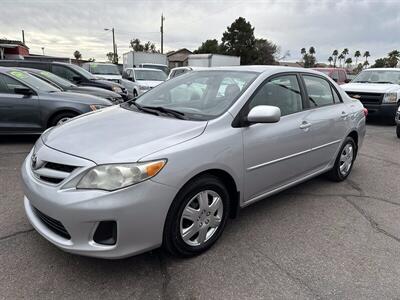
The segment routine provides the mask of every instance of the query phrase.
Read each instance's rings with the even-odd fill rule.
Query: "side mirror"
[[[72,81],[78,84],[82,82],[82,78],[79,76],[73,76],[72,79]]]
[[[351,79],[347,79],[349,78],[345,79],[345,81],[343,82],[347,83],[351,82]]]
[[[29,96],[29,95],[33,95],[34,93],[30,88],[24,87],[20,87],[18,88],[14,88],[14,90],[15,94],[19,94]]]
[[[248,112],[247,121],[250,123],[275,123],[279,121],[281,116],[281,109],[275,106],[261,105],[260,105],[251,109],[249,113]]]

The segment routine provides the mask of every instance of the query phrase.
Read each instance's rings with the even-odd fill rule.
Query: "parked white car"
[[[360,100],[367,109],[369,116],[375,116],[383,118],[387,123],[394,124],[395,120],[395,116],[400,103],[400,69],[390,68],[377,68],[373,69],[368,69],[361,72],[357,77],[353,79],[351,83],[340,85],[350,97]]]
[[[129,80],[123,79],[121,74],[117,65],[110,63],[95,63],[92,62],[88,63],[84,63],[82,67],[94,75],[99,78],[104,79],[122,84],[127,90],[130,98],[138,96],[140,92],[139,85]]]
[[[147,63],[142,63],[137,67],[142,68],[146,68],[155,69],[163,71],[166,75],[168,75],[170,71],[167,65],[163,64]]]
[[[205,69],[206,68],[198,67],[194,67],[187,66],[183,67],[178,67],[171,69],[171,70],[168,76],[167,80],[177,77],[184,74],[192,71],[197,70]]]
[[[163,71],[155,69],[145,68],[126,68],[123,73],[122,77],[126,80],[138,84],[139,90],[139,95],[162,83],[167,79],[167,75]]]

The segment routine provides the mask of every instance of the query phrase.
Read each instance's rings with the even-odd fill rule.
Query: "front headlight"
[[[91,110],[94,111],[107,107],[109,106],[103,105],[93,104],[91,105],[90,106]]]
[[[386,93],[384,94],[383,103],[396,103],[397,101],[397,93],[393,92],[389,93]]]
[[[117,93],[122,93],[122,89],[118,86],[114,86],[113,85],[112,90]]]
[[[78,189],[97,189],[111,191],[126,187],[146,180],[151,178],[158,174],[158,172],[166,165],[166,160],[157,160],[159,161],[154,161],[138,163],[100,165],[91,169],[81,178],[76,187]]]

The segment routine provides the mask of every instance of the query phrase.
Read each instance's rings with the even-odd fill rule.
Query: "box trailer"
[[[229,66],[239,66],[240,64],[240,57],[236,56],[232,56],[215,54],[193,54],[188,56],[188,66],[195,67],[206,67]]]
[[[131,52],[124,53],[123,56],[123,67],[124,69],[129,68],[138,67],[143,64],[168,65],[167,60],[167,56],[163,54],[157,53],[153,53],[139,52],[129,51]]]

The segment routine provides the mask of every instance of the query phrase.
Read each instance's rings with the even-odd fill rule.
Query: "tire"
[[[50,122],[49,123],[50,126],[48,127],[56,126],[61,124],[60,122],[64,121],[64,122],[76,116],[77,116],[77,114],[73,112],[62,112],[64,113],[60,113],[52,117]]]
[[[230,202],[228,190],[220,180],[216,176],[208,175],[204,175],[193,180],[186,184],[177,195],[172,203],[168,213],[164,229],[163,246],[168,252],[175,256],[184,257],[191,257],[203,253],[215,243],[223,232],[230,210]],[[208,202],[201,202],[201,199],[205,200]],[[186,234],[186,238],[182,237]],[[182,215],[185,211],[185,216]]]
[[[335,161],[334,167],[328,172],[328,176],[329,176],[331,180],[338,182],[343,181],[348,177],[351,172],[356,156],[357,151],[357,147],[352,137],[347,137],[341,147],[337,157]]]
[[[396,127],[396,133],[398,138],[400,139],[400,125],[399,123]]]

